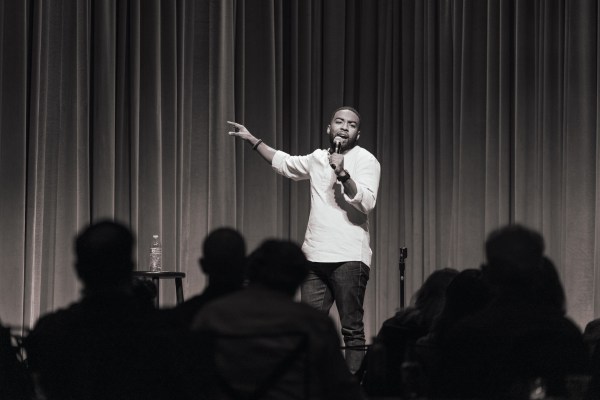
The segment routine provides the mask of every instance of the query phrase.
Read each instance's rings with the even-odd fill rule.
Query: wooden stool
[[[177,304],[181,304],[184,300],[183,295],[182,278],[185,278],[185,273],[181,272],[165,271],[158,272],[144,271],[133,271],[133,277],[143,277],[141,278],[151,279],[157,290],[157,294],[155,300],[155,304],[156,308],[159,308],[160,302],[160,279],[175,279],[176,296],[176,300]]]

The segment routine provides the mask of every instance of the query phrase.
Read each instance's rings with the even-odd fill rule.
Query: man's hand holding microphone
[[[341,153],[341,144],[343,139],[337,136],[334,140],[335,152],[330,154],[329,155],[329,162],[331,167],[333,168],[336,175],[340,175],[344,170],[344,157]]]

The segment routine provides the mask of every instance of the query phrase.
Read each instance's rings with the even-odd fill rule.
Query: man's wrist
[[[258,141],[257,139],[253,145],[252,142],[250,142],[252,145],[253,150],[257,150],[258,146],[264,141],[262,139],[258,139]]]
[[[344,183],[350,179],[350,175],[347,170],[343,170],[339,173],[341,174],[337,174],[337,180],[343,184]]]

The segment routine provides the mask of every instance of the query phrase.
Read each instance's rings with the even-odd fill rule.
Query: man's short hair
[[[276,240],[267,240],[260,245],[249,257],[248,275],[250,282],[258,282],[272,289],[284,292],[288,294],[293,295],[308,273],[308,263],[304,254],[298,245],[290,241]]]
[[[105,220],[90,225],[79,234],[75,241],[75,249],[77,258],[76,269],[79,277],[86,287],[93,287],[97,288],[114,284],[131,278],[133,267],[132,254],[134,242],[133,233],[125,226],[116,222]]]
[[[354,113],[355,113],[358,118],[358,127],[360,127],[360,122],[361,118],[359,112],[354,108],[350,106],[342,106],[334,111],[331,116],[330,121],[333,121],[337,112],[341,110],[348,110]]]

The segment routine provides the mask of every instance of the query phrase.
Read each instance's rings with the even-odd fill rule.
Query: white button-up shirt
[[[273,169],[280,174],[294,180],[310,179],[311,195],[311,208],[308,224],[302,249],[310,262],[332,262],[361,261],[370,267],[372,253],[370,245],[368,214],[375,207],[380,175],[380,164],[372,154],[358,145],[344,153],[344,167],[356,184],[357,192],[352,200],[345,194],[343,185],[339,182],[329,163],[327,150],[318,149],[309,155],[301,156],[293,156],[281,151],[277,151],[272,162]]]

